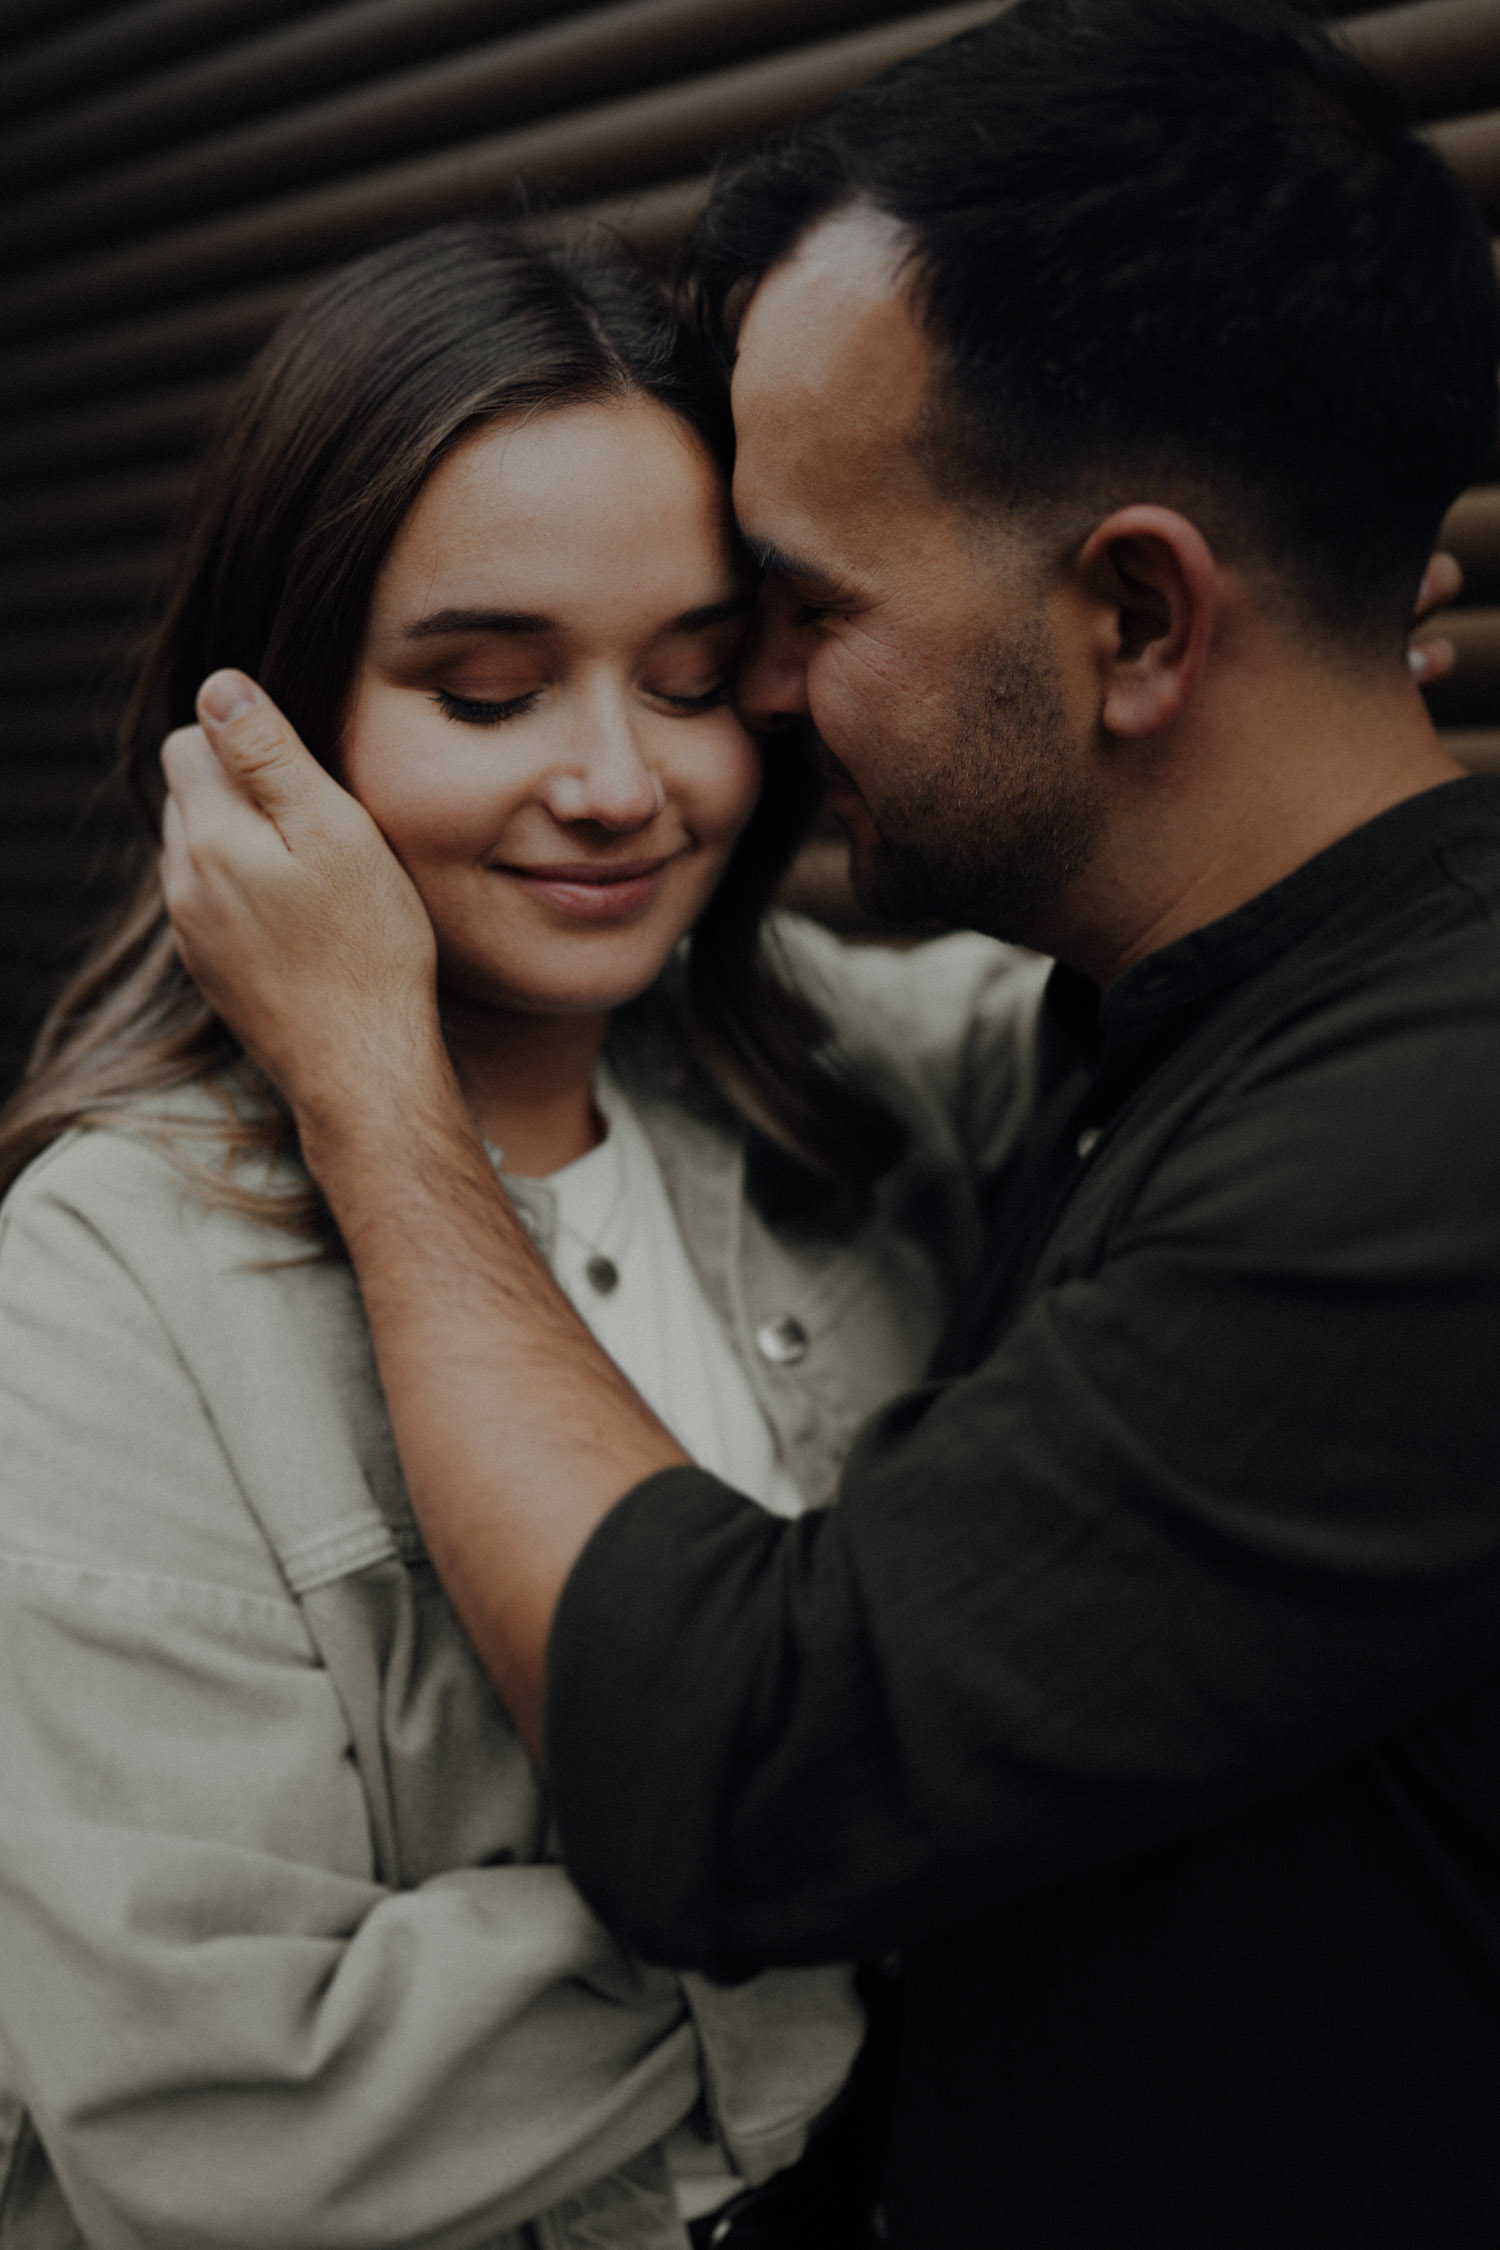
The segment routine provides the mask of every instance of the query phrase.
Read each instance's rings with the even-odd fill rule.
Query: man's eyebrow
[[[831,574],[823,567],[785,551],[772,542],[742,534],[742,544],[757,568],[763,573],[821,585],[831,585],[835,582]]]
[[[404,638],[417,639],[475,632],[514,636],[543,633],[556,630],[556,621],[543,615],[474,609],[447,609],[424,616],[404,628]]]

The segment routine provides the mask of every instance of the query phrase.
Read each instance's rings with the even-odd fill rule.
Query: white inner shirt
[[[796,1517],[805,1504],[778,1461],[774,1436],[690,1262],[653,1150],[626,1097],[601,1064],[595,1080],[595,1102],[607,1125],[606,1137],[596,1148],[546,1178],[556,1200],[557,1230],[552,1265],[560,1284],[593,1334],[696,1463],[776,1513]],[[597,1255],[608,1259],[619,1277],[613,1290],[602,1294],[587,1278],[588,1263]]]
[[[627,1098],[602,1063],[596,1074],[593,1098],[606,1123],[606,1136],[593,1150],[545,1178],[556,1202],[556,1235],[551,1263],[558,1282],[595,1337],[695,1462],[779,1516],[803,1514],[806,1504],[778,1460],[774,1436],[689,1259],[653,1150]],[[666,2147],[679,2208],[685,2223],[716,2208],[744,2186],[712,2139],[689,2117],[668,2136]],[[590,1260],[607,1258],[619,1278],[603,1293],[587,1278]]]

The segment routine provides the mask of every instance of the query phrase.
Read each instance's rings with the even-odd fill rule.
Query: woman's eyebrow
[[[502,636],[536,635],[558,630],[557,620],[542,614],[471,609],[445,609],[421,618],[403,628],[403,639],[412,640],[468,633],[486,633]],[[695,606],[671,620],[668,631],[689,633],[701,631],[749,612],[754,596],[747,590],[742,590],[720,602]]]
[[[404,628],[403,638],[416,639],[475,632],[514,636],[544,633],[556,630],[556,621],[543,615],[485,610],[447,609],[422,617]]]
[[[754,603],[754,594],[748,589],[744,589],[720,602],[691,608],[673,619],[669,630],[686,633],[704,630],[720,623],[748,614]]]

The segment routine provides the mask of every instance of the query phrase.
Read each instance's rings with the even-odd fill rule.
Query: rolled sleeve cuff
[[[561,1596],[549,1647],[546,1737],[550,1776],[567,1865],[579,1887],[607,1924],[652,1962],[722,1974],[727,1969],[719,1945],[719,1848],[726,1786],[763,1685],[768,1650],[766,1605],[780,1547],[798,1527],[781,1522],[701,1469],[672,1467],[639,1484],[606,1516],[579,1558]]]

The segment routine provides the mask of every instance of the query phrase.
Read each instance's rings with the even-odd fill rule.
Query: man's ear
[[[1175,511],[1151,504],[1134,504],[1117,510],[1094,528],[1078,555],[1075,567],[1082,586],[1108,629],[1099,637],[1100,717],[1107,732],[1123,739],[1143,739],[1160,732],[1174,720],[1193,691],[1206,661],[1218,600],[1218,570],[1212,550],[1195,524]]]

